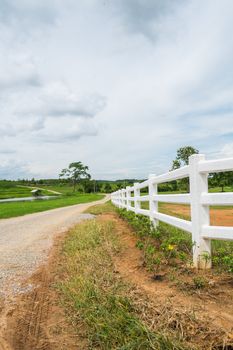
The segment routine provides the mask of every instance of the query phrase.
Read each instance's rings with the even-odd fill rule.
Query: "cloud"
[[[0,154],[3,155],[15,154],[17,152],[15,150],[9,149],[7,148],[3,149],[4,148],[0,149]]]
[[[2,53],[0,57],[0,77],[1,75],[0,84],[0,94],[4,93],[10,89],[14,91],[23,88],[21,89],[27,88],[36,87],[40,86],[40,80],[38,72],[36,71],[36,67],[32,57],[29,55],[16,52],[13,50],[9,50],[3,47],[5,46],[0,44],[1,49]]]
[[[57,6],[55,5],[59,5],[59,1],[51,0],[42,0],[38,2],[34,2],[29,0],[13,1],[15,0],[1,0],[0,3],[1,10],[0,17],[0,21],[4,24],[10,25],[14,27],[20,25],[21,31],[28,29],[31,25],[33,28],[38,25],[39,26],[54,23],[58,15]]]
[[[218,154],[218,157],[221,158],[229,158],[233,157],[233,142],[231,142],[226,144],[222,147],[222,148]],[[230,135],[233,136],[233,133]]]
[[[9,180],[21,178],[29,178],[31,174],[30,174],[26,165],[22,163],[13,161],[12,162],[8,161],[9,162],[1,162],[0,167],[0,179],[7,179]]]
[[[24,114],[33,114],[46,116],[53,117],[71,116],[78,117],[94,117],[98,113],[105,108],[106,102],[106,98],[100,95],[95,94],[84,96],[80,96],[71,90],[69,89],[67,85],[61,82],[54,82],[48,85],[44,85],[40,91],[37,91],[37,95],[38,99],[36,104],[34,100],[31,108],[25,105],[25,109],[20,112]]]
[[[37,132],[34,137],[36,137],[40,140],[51,143],[62,143],[67,142],[71,143],[75,141],[84,136],[96,136],[98,133],[98,129],[94,122],[83,118],[74,119],[73,116],[64,116],[59,118],[59,123],[56,118],[47,118],[45,122],[44,128]]]
[[[76,158],[89,165],[94,176],[110,178],[115,177],[146,177],[150,172],[158,174],[169,169],[178,147],[191,144],[209,157],[231,155],[233,124],[233,79],[232,70],[233,44],[229,34],[233,29],[232,19],[233,5],[231,1],[171,0],[120,0],[116,2],[94,0],[66,1],[52,0],[36,2],[27,1],[1,1],[4,17],[0,17],[0,146],[18,150],[12,157],[26,162],[37,176],[51,176]]]
[[[3,137],[13,137],[23,135],[24,138],[42,140],[49,142],[62,142],[77,139],[84,136],[93,136],[97,135],[98,131],[97,123],[93,119],[99,112],[105,108],[106,103],[106,99],[102,96],[96,94],[84,96],[79,96],[71,90],[64,84],[60,82],[46,85],[41,85],[35,88],[28,87],[23,90],[14,91],[7,94],[8,102],[7,107],[4,100],[0,101],[0,106],[2,105],[6,118],[2,115],[2,122],[0,126],[0,135]]]
[[[163,17],[169,14],[174,13],[174,10],[177,10],[177,7],[183,3],[183,0],[147,0],[146,2],[142,0],[120,0],[114,4],[116,13],[118,14],[124,24],[125,28],[130,32],[136,34],[141,34],[151,40],[156,39],[160,30],[161,22],[163,19]]]

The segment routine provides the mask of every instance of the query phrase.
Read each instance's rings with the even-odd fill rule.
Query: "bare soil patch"
[[[220,209],[212,208],[210,210],[210,221],[211,225],[218,226],[233,226],[233,208],[231,207],[228,207]],[[181,216],[185,218],[186,219],[190,219],[190,206],[188,205],[165,203],[167,204],[163,204],[163,207],[162,211],[168,214],[175,216]]]

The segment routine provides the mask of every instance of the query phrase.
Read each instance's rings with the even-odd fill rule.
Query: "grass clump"
[[[85,211],[87,213],[89,213],[93,215],[99,215],[107,213],[112,213],[116,212],[116,207],[110,202],[112,201],[109,201],[105,203],[104,204],[92,206]]]
[[[100,224],[95,221],[90,221],[79,225],[72,231],[66,240],[63,250],[63,267],[66,279],[60,282],[58,286],[61,292],[63,302],[68,309],[73,322],[78,330],[82,327],[82,336],[85,329],[85,336],[88,341],[87,349],[118,350],[134,350],[138,349],[145,350],[167,350],[184,349],[184,347],[163,334],[152,331],[142,321],[137,314],[133,301],[130,296],[130,291],[131,287],[123,282],[121,278],[114,271],[113,256],[119,252],[120,246],[115,234],[114,233],[114,226],[112,222],[104,223]]]
[[[228,242],[213,240],[212,243],[212,254],[213,254],[212,258],[213,266],[217,268],[220,271],[225,271],[231,273],[233,273],[233,242]]]

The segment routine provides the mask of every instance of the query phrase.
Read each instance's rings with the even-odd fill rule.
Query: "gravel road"
[[[0,220],[0,297],[22,293],[30,288],[30,285],[22,287],[21,284],[23,280],[32,274],[39,265],[46,261],[50,249],[53,243],[53,239],[56,235],[64,233],[71,227],[83,219],[88,219],[92,217],[90,214],[82,214],[89,207],[96,204],[101,204],[109,199],[107,195],[104,200],[88,203],[75,205],[27,215],[15,218]]]

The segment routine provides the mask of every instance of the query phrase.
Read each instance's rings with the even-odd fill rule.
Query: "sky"
[[[206,159],[233,157],[233,0],[33,0],[0,0],[0,179],[35,178],[53,178],[58,176],[62,168],[75,161],[80,161],[89,166],[92,177],[98,179],[145,178],[151,173],[160,174],[169,170],[178,148],[189,144],[206,155]]]

